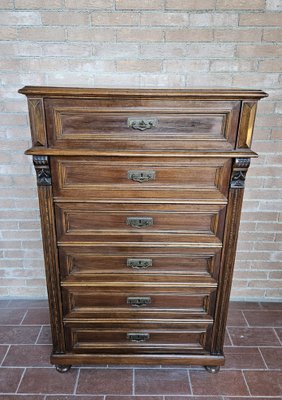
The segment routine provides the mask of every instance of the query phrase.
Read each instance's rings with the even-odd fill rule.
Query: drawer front
[[[55,197],[67,197],[84,199],[88,198],[103,199],[149,199],[160,198],[183,199],[202,202],[210,201],[211,191],[215,201],[224,201],[227,194],[231,163],[231,159],[185,159],[177,161],[165,158],[160,160],[146,160],[142,158],[113,158],[109,159],[102,157],[95,158],[89,157],[78,157],[74,158],[66,157],[58,157],[51,160],[52,177]]]
[[[184,101],[163,99],[159,100],[133,99],[88,100],[84,99],[46,99],[45,108],[48,123],[47,124],[48,141],[51,146],[62,147],[85,147],[103,150],[116,149],[140,149],[144,150],[151,149],[214,149],[229,150],[234,148],[236,131],[241,103],[237,101],[222,102]]]
[[[125,353],[129,351],[132,353],[145,353],[150,350],[158,353],[170,351],[176,349],[182,352],[195,351],[204,351],[208,326],[204,324],[190,327],[183,330],[160,330],[153,329],[148,325],[142,326],[138,329],[133,329],[129,326],[124,326],[118,329],[94,329],[90,326],[84,327],[69,326],[66,328],[67,350],[77,353],[89,352],[94,353],[104,352]]]
[[[217,275],[220,256],[221,252],[211,249],[197,249],[177,248],[173,250],[167,247],[159,248],[136,248],[128,249],[109,247],[106,248],[76,247],[67,246],[59,248],[60,266],[61,279],[65,279],[68,275],[79,278],[88,278],[102,274],[106,274],[110,277],[116,274],[128,276],[128,279],[133,279],[134,276],[146,274],[151,280],[156,275],[174,275],[211,276],[216,277]]]
[[[132,238],[141,231],[145,239],[146,233],[200,233],[208,235],[215,235],[221,237],[225,211],[225,207],[218,205],[177,205],[173,206],[167,205],[125,204],[121,205],[117,204],[73,203],[56,203],[57,229],[57,236],[60,241],[76,239],[86,241],[92,240],[95,241],[100,235],[117,235],[118,241],[124,235],[132,234]]]
[[[199,316],[203,317],[211,314],[213,305],[216,288],[212,287],[182,288],[171,287],[169,291],[164,288],[155,286],[130,288],[130,285],[115,289],[113,286],[101,288],[96,286],[95,288],[66,286],[62,288],[62,292],[64,308],[64,314],[67,320],[89,318],[131,318],[139,320],[146,318],[153,318],[155,319],[167,317],[172,314],[185,315]]]

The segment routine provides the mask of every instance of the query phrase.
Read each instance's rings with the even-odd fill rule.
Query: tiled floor
[[[237,400],[252,399],[265,400],[282,399],[282,303],[231,303],[230,308],[225,352],[226,356],[226,364],[217,375],[210,374],[201,367],[186,368],[182,367],[156,367],[152,368],[108,366],[73,368],[67,374],[59,374],[49,363],[49,354],[51,350],[47,303],[43,301],[0,300],[0,375],[0,400],[134,400],[193,400]]]

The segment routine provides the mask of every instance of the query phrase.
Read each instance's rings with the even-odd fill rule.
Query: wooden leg
[[[57,365],[55,366],[57,371],[61,373],[64,373],[69,371],[71,367],[71,365]]]
[[[214,374],[219,372],[220,368],[220,366],[205,366],[206,370],[210,373]]]

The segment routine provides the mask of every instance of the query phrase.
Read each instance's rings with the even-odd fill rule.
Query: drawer
[[[131,199],[135,201],[138,199],[150,201],[167,198],[175,200],[179,199],[194,202],[211,202],[226,203],[231,163],[230,159],[220,159],[184,158],[176,161],[169,158],[155,159],[141,157],[123,158],[114,157],[110,158],[100,157],[58,157],[51,160],[52,177],[55,197],[61,198],[66,197],[77,199]]]
[[[217,277],[221,251],[216,249],[178,248],[172,249],[168,247],[154,248],[145,247],[141,248],[138,247],[134,248],[124,249],[120,247],[77,247],[67,246],[59,248],[60,270],[61,278],[64,279],[68,276],[72,276],[83,279],[91,278],[93,275],[97,280],[97,276],[106,274],[110,277],[118,274],[121,278],[124,274],[128,279],[132,279],[137,276],[146,274],[149,279],[154,279],[154,275],[199,276],[210,276]]]
[[[110,235],[113,241],[117,239],[118,241],[122,240],[123,235],[130,236],[135,240],[135,236],[141,233],[146,241],[146,233],[153,233],[161,234],[166,233],[188,233],[212,235],[222,238],[222,230],[225,214],[225,207],[221,205],[170,205],[166,204],[162,205],[154,204],[121,204],[79,203],[75,202],[69,203],[62,202],[55,205],[57,227],[57,236],[59,241],[70,240],[97,241],[101,236]]]
[[[146,325],[140,325],[138,329],[133,329],[129,326],[125,324],[122,328],[112,329],[110,325],[107,329],[93,329],[91,325],[85,326],[78,326],[68,325],[66,329],[66,334],[67,350],[77,353],[89,352],[94,353],[108,353],[112,352],[117,353],[125,353],[129,351],[132,353],[145,353],[153,350],[156,353],[173,351],[174,348],[181,352],[196,351],[205,352],[206,337],[209,326],[206,324],[192,325],[185,329],[180,330],[176,329],[154,329],[148,324]]]
[[[134,318],[134,320],[145,318],[162,318],[159,316],[167,317],[172,314],[182,314],[195,316],[200,315],[210,315],[213,305],[216,291],[216,287],[185,287],[183,284],[181,288],[173,286],[168,289],[161,286],[153,286],[152,283],[146,287],[130,285],[130,281],[127,286],[106,286],[102,287],[96,286],[92,288],[82,284],[78,287],[70,286],[70,283],[65,283],[62,289],[62,293],[64,308],[64,314],[67,319],[84,318],[128,318]]]
[[[69,148],[73,147],[90,148],[101,150],[140,149],[144,150],[163,149],[175,150],[182,149],[212,149],[229,150],[234,148],[236,139],[236,131],[240,109],[240,101],[194,101],[166,99],[124,99],[78,99],[45,99],[45,108],[47,123],[48,144],[53,147]]]

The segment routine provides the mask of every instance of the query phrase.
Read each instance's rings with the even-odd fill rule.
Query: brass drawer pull
[[[148,333],[127,333],[127,339],[133,342],[144,342],[150,339],[150,334]]]
[[[126,221],[127,225],[130,225],[131,227],[138,228],[146,227],[154,225],[153,224],[153,218],[149,217],[127,217]]]
[[[152,266],[152,259],[133,259],[129,258],[128,260],[127,258],[127,266],[132,268],[135,269],[145,269]]]
[[[127,297],[127,304],[131,305],[133,307],[142,307],[146,306],[151,303],[151,298],[149,297]]]
[[[155,118],[145,118],[141,119],[133,118],[128,118],[127,123],[128,127],[133,129],[143,131],[154,128],[158,126],[158,120]]]
[[[149,171],[128,171],[128,179],[141,183],[153,180],[155,179],[155,171],[147,170]]]

